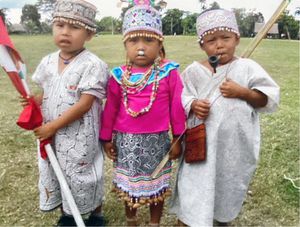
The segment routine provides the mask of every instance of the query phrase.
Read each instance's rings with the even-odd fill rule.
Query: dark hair
[[[166,52],[164,47],[162,44],[162,47],[159,53],[160,56],[163,60],[166,56]]]

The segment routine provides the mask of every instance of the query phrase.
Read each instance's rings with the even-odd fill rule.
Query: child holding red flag
[[[102,99],[106,98],[106,85],[108,78],[107,65],[84,47],[84,44],[92,38],[96,30],[95,18],[96,12],[96,6],[82,0],[59,0],[56,4],[53,16],[53,31],[54,41],[59,50],[44,57],[31,78],[43,89],[43,95],[34,97],[41,106],[44,120],[44,124],[34,130],[36,137],[41,141],[52,138],[52,145],[56,153],[57,158],[64,173],[76,203],[81,214],[91,213],[86,225],[104,225],[101,208],[104,193],[103,184],[103,159],[102,148],[98,139]],[[40,197],[40,210],[49,211],[61,206],[63,214],[58,222],[58,226],[72,226],[76,225],[67,202],[48,159],[39,158],[40,177],[39,181]]]

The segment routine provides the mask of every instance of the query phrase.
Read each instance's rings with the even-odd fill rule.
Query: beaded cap
[[[163,35],[162,30],[162,22],[160,13],[155,9],[149,5],[145,5],[141,4],[142,5],[136,5],[128,10],[125,15],[124,17],[123,26],[122,30],[123,30],[124,41],[125,41],[128,34],[131,33],[139,32],[143,31],[156,33],[161,40]],[[138,33],[141,34],[143,33]]]
[[[95,6],[90,3],[83,0],[58,0],[55,5],[53,14],[53,18],[52,22],[59,21],[63,21],[72,24],[77,24],[84,27],[88,30],[93,31],[91,32],[96,32],[96,25],[95,20],[96,12],[97,10]]]
[[[206,11],[199,15],[197,19],[196,26],[198,37],[198,41],[203,44],[203,37],[208,34],[211,34],[217,31],[223,30],[228,31],[235,33],[239,36],[241,36],[240,35],[236,19],[234,12],[228,10],[222,9],[213,9],[215,10],[210,10]]]

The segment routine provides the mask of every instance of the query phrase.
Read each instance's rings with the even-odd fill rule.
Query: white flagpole
[[[47,154],[55,173],[60,184],[61,189],[66,197],[67,201],[69,205],[74,218],[76,223],[78,227],[85,227],[85,225],[82,218],[80,213],[78,209],[74,199],[71,193],[71,191],[65,179],[62,171],[54,153],[52,148],[50,144],[47,144],[45,147]]]

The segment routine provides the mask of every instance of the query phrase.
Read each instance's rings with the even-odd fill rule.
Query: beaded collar
[[[160,80],[168,76],[169,76],[170,71],[178,68],[179,66],[179,64],[175,62],[171,62],[167,61],[168,62],[164,62],[160,67],[158,78]],[[120,84],[122,83],[122,76],[126,69],[126,66],[119,66],[121,67],[116,67],[111,70],[111,73],[115,80]],[[132,73],[129,79],[131,82],[135,83],[139,80],[144,76],[144,73],[140,73],[136,72],[138,73]],[[147,82],[147,86],[148,85],[154,82],[155,75],[156,74],[152,71]]]
[[[113,69],[113,75],[116,80],[115,73],[117,73],[117,82],[121,85],[123,102],[127,113],[134,118],[146,113],[149,112],[156,98],[159,86],[160,79],[167,77],[172,69],[178,68],[179,64],[172,62],[168,62],[160,66],[155,64],[151,67],[144,73],[134,74],[131,73],[131,67],[127,67],[125,71],[120,67]],[[149,102],[148,105],[142,108],[138,111],[135,111],[130,108],[128,102],[128,95],[134,95],[140,93],[148,84],[152,84],[151,94],[149,98]]]

